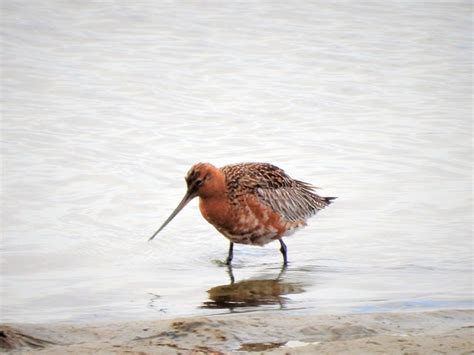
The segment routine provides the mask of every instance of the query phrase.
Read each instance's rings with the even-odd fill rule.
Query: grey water
[[[472,177],[472,6],[470,1],[261,1],[257,2],[177,1],[29,1],[7,0],[2,2],[1,235],[1,322],[76,322],[125,319],[150,319],[243,312],[344,313],[473,307]],[[235,246],[233,270],[223,267],[229,242],[202,218],[194,200],[151,242],[146,241],[185,195],[184,175],[193,163],[206,160],[217,166],[246,161],[270,162],[284,169],[290,176],[314,184],[322,196],[339,196],[335,203],[310,220],[308,226],[287,239],[290,265],[282,271],[278,242],[263,247]]]

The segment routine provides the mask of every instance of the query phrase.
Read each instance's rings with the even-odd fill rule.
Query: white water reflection
[[[465,306],[472,298],[471,85],[471,31],[470,2],[374,2],[219,3],[152,2],[37,2],[11,0],[3,4],[4,33],[2,139],[2,321],[84,320],[125,318],[168,317],[215,312],[199,306],[209,300],[207,290],[229,283],[226,270],[212,261],[226,258],[227,241],[202,219],[194,201],[151,244],[146,241],[185,193],[184,174],[195,161],[209,161],[217,165],[243,161],[267,161],[284,168],[291,176],[323,187],[321,194],[340,198],[310,222],[308,227],[288,239],[290,265],[281,282],[304,284],[304,292],[286,295],[286,310],[324,313],[404,308]],[[276,244],[262,248],[235,246],[234,257],[236,282],[256,279],[270,280],[280,267],[281,257]]]

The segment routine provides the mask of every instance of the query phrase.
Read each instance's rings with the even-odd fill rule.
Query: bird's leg
[[[230,242],[229,250],[227,259],[226,260],[226,265],[230,265],[233,258],[233,247],[234,243],[232,242]]]
[[[282,239],[279,239],[280,244],[281,246],[280,250],[283,256],[283,264],[285,267],[288,263],[287,258],[287,248],[285,244]]]
[[[229,263],[229,265],[227,265],[227,271],[230,278],[231,285],[234,284],[235,280],[235,278],[233,272],[232,267]]]

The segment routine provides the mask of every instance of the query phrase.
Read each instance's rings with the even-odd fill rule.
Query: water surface
[[[2,156],[1,321],[14,322],[78,321],[172,317],[186,315],[261,311],[319,313],[344,313],[472,306],[472,139],[471,5],[469,1],[449,2],[304,1],[251,3],[118,1],[112,3],[8,0],[3,3]],[[218,166],[243,161],[268,161],[285,169],[292,177],[315,184],[322,195],[340,197],[335,203],[310,221],[309,226],[287,239],[290,266],[282,272],[278,242],[260,247],[235,246],[232,285],[229,270],[218,262],[226,257],[228,243],[201,217],[195,200],[150,244],[146,241],[177,204],[185,191],[184,174],[196,161],[208,161]]]

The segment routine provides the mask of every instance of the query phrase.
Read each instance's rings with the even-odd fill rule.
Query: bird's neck
[[[221,170],[215,168],[210,172],[211,177],[199,192],[199,204],[200,210],[204,218],[210,223],[217,227],[221,227],[229,222],[229,217],[231,213],[231,207],[228,200],[226,182],[225,176]]]
[[[215,199],[224,198],[226,194],[226,182],[225,175],[218,169],[213,166],[211,170],[210,168],[208,171],[209,178],[199,191],[198,196],[202,199]]]
[[[229,222],[229,217],[231,213],[231,207],[228,200],[224,194],[220,195],[214,194],[213,195],[199,198],[199,206],[201,213],[206,220],[210,223],[217,227],[219,226],[221,227]]]

